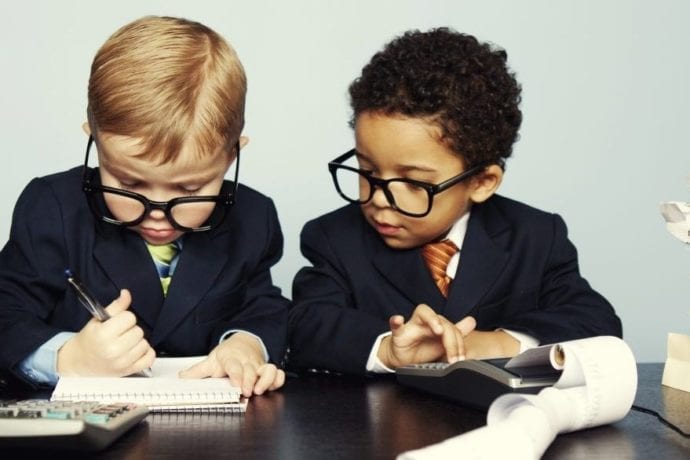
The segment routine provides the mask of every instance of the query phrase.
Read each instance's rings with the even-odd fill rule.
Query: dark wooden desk
[[[252,398],[245,415],[182,414],[161,414],[148,417],[145,422],[119,440],[107,450],[98,454],[99,459],[195,458],[199,460],[218,458],[302,459],[338,458],[363,460],[370,458],[393,458],[401,452],[425,446],[485,425],[485,414],[400,386],[392,379],[375,380],[323,375],[291,377],[283,389],[266,396]],[[548,459],[633,459],[690,459],[690,441],[662,425],[652,416],[633,411],[617,424],[559,436],[544,455]],[[660,386],[662,364],[640,364],[639,368],[639,385],[636,404],[662,412],[674,423],[690,432],[690,394]],[[0,452],[1,458],[17,458],[27,452]]]

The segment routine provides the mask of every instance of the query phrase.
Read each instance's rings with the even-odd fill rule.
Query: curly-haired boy
[[[521,123],[520,87],[506,63],[507,53],[468,35],[441,28],[426,32],[410,31],[395,39],[373,57],[350,87],[356,147],[328,164],[339,194],[351,204],[307,223],[301,234],[301,250],[312,265],[302,269],[295,278],[289,320],[290,364],[296,368],[322,368],[351,373],[387,372],[406,364],[435,361],[512,356],[534,345],[598,335],[621,335],[621,323],[610,304],[579,274],[576,249],[567,237],[566,225],[558,215],[547,213],[496,194]]]

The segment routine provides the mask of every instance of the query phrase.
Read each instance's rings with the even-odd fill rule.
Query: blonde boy
[[[287,302],[272,283],[270,269],[282,254],[282,235],[272,200],[237,183],[240,151],[249,140],[243,135],[246,76],[236,53],[224,39],[204,25],[184,19],[165,17],[145,17],[120,28],[98,51],[92,65],[88,94],[87,151],[83,166],[31,181],[16,204],[10,239],[0,254],[0,368],[34,384],[54,384],[59,375],[129,375],[150,366],[156,356],[208,355],[204,361],[182,373],[186,377],[227,376],[248,395],[275,389],[284,384],[284,372],[276,367],[285,349]],[[107,306],[111,318],[103,322],[92,319],[68,287],[63,273],[69,267]],[[98,159],[98,169],[89,168],[89,153]],[[223,179],[234,163],[234,181]]]

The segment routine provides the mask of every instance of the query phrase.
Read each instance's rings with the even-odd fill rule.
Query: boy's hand
[[[474,330],[464,338],[467,359],[489,359],[516,356],[520,350],[520,342],[509,334],[501,330],[491,331],[480,331]]]
[[[465,357],[464,337],[476,327],[476,322],[473,317],[469,316],[454,324],[428,306],[421,303],[414,311],[409,321],[405,324],[403,316],[398,315],[392,316],[389,321],[392,335],[383,339],[378,352],[379,359],[388,367],[395,368],[410,364],[422,363],[438,361],[445,358],[449,362],[454,362]]]
[[[223,377],[228,376],[233,385],[240,387],[244,396],[248,397],[253,394],[260,395],[267,391],[277,390],[285,383],[285,373],[274,365],[265,361],[260,344],[255,337],[241,332],[237,332],[221,343],[210,353],[206,359],[181,372],[180,377],[187,378]]]
[[[127,289],[120,291],[120,296],[111,303],[106,309],[111,318],[103,322],[93,318],[74,336],[63,345],[58,352],[57,365],[57,373],[62,376],[123,376],[133,374],[151,366],[155,358],[155,351],[144,338],[143,330],[137,325],[135,315],[127,310],[131,303],[131,295]]]

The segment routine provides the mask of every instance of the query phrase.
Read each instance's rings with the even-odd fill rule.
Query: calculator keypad
[[[133,409],[135,406],[131,404],[121,403],[106,404],[80,401],[54,401],[32,399],[28,400],[20,400],[0,401],[0,418],[41,419],[39,418],[65,420],[83,420],[88,423],[97,424],[104,424]]]

